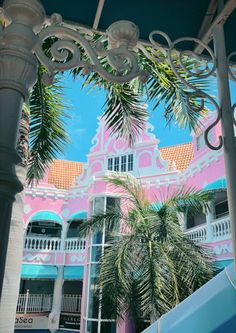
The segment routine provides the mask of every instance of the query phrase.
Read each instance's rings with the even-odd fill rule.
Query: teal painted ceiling
[[[97,29],[106,30],[110,24],[118,20],[130,20],[137,24],[140,30],[140,35],[141,39],[147,40],[151,31],[156,30],[161,30],[168,34],[173,41],[177,38],[186,36],[197,37],[197,36],[211,0],[121,0],[106,0],[104,6],[99,24]],[[41,0],[44,6],[48,15],[56,12],[61,14],[64,20],[75,22],[80,25],[84,25],[91,28],[93,24],[98,4],[98,0],[72,0],[68,1],[64,0]],[[236,40],[235,36],[236,20],[236,9],[228,19],[225,25],[226,44],[228,53],[236,50]],[[191,48],[190,44],[182,44],[182,48]],[[4,1],[0,0],[0,4]]]

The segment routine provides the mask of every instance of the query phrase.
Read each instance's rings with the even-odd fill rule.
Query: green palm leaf
[[[28,171],[27,176],[29,184],[35,179],[37,180],[43,177],[45,171],[60,152],[62,153],[66,144],[69,140],[65,128],[64,120],[67,115],[65,112],[65,105],[62,87],[60,84],[58,77],[52,86],[45,86],[42,81],[42,77],[45,69],[40,65],[38,72],[38,76],[37,81],[32,91],[29,102],[30,114],[30,155],[28,163]]]

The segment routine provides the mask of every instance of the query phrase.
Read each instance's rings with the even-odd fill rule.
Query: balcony
[[[30,294],[28,290],[26,294],[19,294],[18,299],[17,308],[16,312],[19,313],[25,313],[23,314],[29,313],[33,314],[34,313],[47,313],[51,311],[52,307],[53,295],[49,294]],[[77,314],[81,312],[81,301],[82,295],[76,295],[66,294],[62,296],[62,301],[61,312]]]
[[[194,227],[185,231],[185,235],[191,240],[195,241],[199,243],[204,243],[217,242],[231,239],[231,235],[230,222],[229,216],[226,216],[215,220],[208,226],[205,224]]]
[[[86,242],[87,241],[83,238],[67,238],[65,241],[65,251],[68,252],[72,251],[85,250]]]
[[[59,251],[61,247],[61,239],[59,238],[43,237],[31,236],[27,236],[25,237],[24,248],[26,250],[33,250],[38,251],[42,250],[47,251]]]
[[[24,246],[24,250],[45,251],[64,251],[68,252],[75,251],[84,250],[85,248],[86,242],[84,238],[66,238],[64,248],[62,248],[62,242],[60,238],[32,236],[26,236],[25,239]]]

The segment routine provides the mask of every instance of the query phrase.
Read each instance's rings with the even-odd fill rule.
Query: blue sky
[[[68,113],[71,119],[67,119],[67,124],[66,126],[71,139],[71,143],[67,145],[64,154],[58,158],[69,160],[85,162],[87,160],[86,156],[88,153],[91,146],[91,139],[95,136],[97,127],[97,117],[101,115],[103,111],[103,107],[105,99],[105,95],[103,91],[95,91],[89,92],[89,89],[82,89],[82,78],[72,79],[67,73],[64,78],[65,94],[66,101],[69,106]],[[154,127],[154,132],[157,138],[160,139],[159,147],[168,146],[191,141],[191,137],[189,131],[185,129],[179,128],[173,124],[171,126],[167,126],[164,118],[163,117],[163,108],[162,104],[156,111],[152,111],[152,103],[148,107],[150,115],[150,122]],[[236,100],[235,85],[231,84],[231,89],[234,101]]]
[[[91,146],[91,139],[95,136],[97,127],[97,117],[101,115],[103,111],[103,107],[105,99],[105,95],[103,91],[95,91],[89,92],[89,89],[81,89],[82,81],[80,77],[74,80],[66,74],[64,83],[65,87],[65,93],[66,101],[69,106],[67,113],[70,115],[71,119],[67,119],[67,129],[71,139],[71,143],[67,146],[63,155],[59,157],[64,159],[85,162],[87,153],[88,153]],[[160,147],[172,145],[185,142],[189,142],[191,138],[188,130],[180,129],[176,126],[166,127],[166,124],[162,114],[163,112],[163,106],[159,106],[158,110],[152,111],[152,105],[148,105],[148,109],[150,112],[150,122],[154,127],[154,132],[160,140]]]

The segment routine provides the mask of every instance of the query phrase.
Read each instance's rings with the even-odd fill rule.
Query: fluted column
[[[16,147],[19,124],[23,102],[28,98],[29,89],[32,87],[36,80],[37,70],[37,60],[33,53],[33,50],[37,40],[36,34],[42,27],[45,17],[45,12],[39,1],[35,0],[6,0],[3,6],[5,27],[1,29],[0,36],[0,254],[0,296],[2,287],[7,247],[11,217],[12,205],[16,193],[20,192],[23,188],[16,175],[15,165],[19,163],[20,159],[16,152]]]

